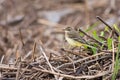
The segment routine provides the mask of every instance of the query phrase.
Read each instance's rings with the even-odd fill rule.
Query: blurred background
[[[0,0],[0,58],[5,57],[6,61],[10,60],[10,56],[14,56],[12,55],[16,53],[23,55],[27,53],[32,49],[33,49],[34,41],[38,42],[38,40],[41,40],[44,46],[54,51],[57,51],[61,49],[59,48],[65,47],[66,41],[65,43],[64,37],[64,33],[63,29],[68,26],[76,28],[80,28],[84,30],[97,23],[95,30],[99,31],[100,30],[101,30],[106,26],[102,24],[104,23],[99,22],[96,18],[96,16],[100,16],[103,19],[110,25],[116,24],[119,25],[120,19],[120,0]]]

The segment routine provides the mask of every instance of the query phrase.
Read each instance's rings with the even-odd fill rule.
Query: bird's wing
[[[79,33],[75,32],[71,33],[69,33],[70,35],[68,36],[76,41],[86,44],[89,44],[85,41],[87,40],[85,40],[81,37]]]
[[[76,41],[86,44],[88,44],[85,39],[81,38],[83,37],[79,37],[77,38],[71,38],[74,39]]]

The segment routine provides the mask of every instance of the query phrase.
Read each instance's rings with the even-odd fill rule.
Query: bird
[[[86,40],[81,37],[79,32],[74,29],[70,27],[67,27],[63,30],[65,30],[65,38],[68,43],[72,46],[75,47],[79,47],[87,45],[89,45],[86,41]]]

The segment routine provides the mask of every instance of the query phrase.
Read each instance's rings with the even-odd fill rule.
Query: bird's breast
[[[70,38],[67,37],[65,38],[70,45],[75,46],[82,46],[84,44],[81,44],[81,43]]]

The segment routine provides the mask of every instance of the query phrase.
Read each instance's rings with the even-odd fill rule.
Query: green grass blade
[[[108,48],[109,50],[112,49],[112,39],[110,38],[108,38],[107,41]]]
[[[116,80],[116,76],[118,72],[118,71],[120,68],[120,61],[119,57],[120,51],[120,42],[118,45],[118,49],[115,60],[114,71],[113,70],[112,80]]]
[[[116,31],[120,33],[119,27],[115,24],[113,26]]]

